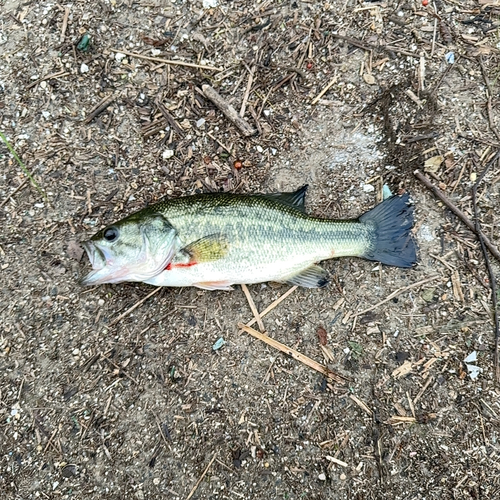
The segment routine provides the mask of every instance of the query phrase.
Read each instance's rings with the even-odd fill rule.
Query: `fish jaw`
[[[159,259],[155,262],[147,257],[147,252],[142,252],[139,258],[127,264],[113,261],[106,251],[93,241],[90,240],[82,244],[90,260],[93,270],[84,277],[80,282],[82,286],[98,285],[108,283],[112,284],[127,281],[134,281],[139,282],[151,279],[162,272],[168,265],[172,259],[175,253],[175,247],[171,246],[163,258]]]
[[[123,281],[123,277],[130,271],[124,266],[117,266],[113,264],[113,261],[106,257],[106,253],[95,243],[89,240],[89,241],[82,243],[82,245],[86,252],[92,266],[93,270],[79,282],[84,286],[97,285],[107,283],[116,283]]]

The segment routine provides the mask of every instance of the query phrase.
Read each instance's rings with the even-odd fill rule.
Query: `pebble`
[[[80,71],[82,74],[85,73],[89,72],[89,67],[84,63],[82,63],[81,66]]]
[[[324,473],[320,473],[318,476],[318,479],[321,481],[326,481],[326,475]]]
[[[170,149],[166,149],[162,154],[163,159],[168,159],[174,156],[174,151]]]

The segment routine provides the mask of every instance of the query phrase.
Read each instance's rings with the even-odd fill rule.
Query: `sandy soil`
[[[456,499],[500,498],[499,391],[495,376],[491,281],[476,237],[412,175],[418,167],[471,219],[475,218],[471,187],[500,147],[498,86],[500,9],[497,2],[455,1],[384,3],[281,1],[77,1],[65,4],[43,1],[2,0],[0,4],[0,130],[40,188],[35,187],[4,141],[0,141],[0,265],[2,281],[0,292],[0,489],[8,499],[52,498],[225,499]],[[241,287],[231,292],[210,292],[193,289],[157,289],[143,284],[106,285],[84,290],[77,281],[90,269],[79,243],[104,225],[162,197],[223,190],[246,193],[290,190],[309,183],[308,212],[335,218],[358,216],[381,200],[383,185],[413,193],[420,265],[405,271],[354,258],[323,263],[333,277],[328,289],[296,289],[262,319],[268,335],[342,374],[347,380],[339,385],[237,328],[254,317]],[[477,207],[484,232],[494,244],[499,238],[500,167],[495,160],[479,185]],[[258,134],[246,138],[200,90],[209,83],[237,109]],[[248,287],[260,312],[291,288],[270,283]],[[191,67],[140,58],[126,53],[195,64]],[[494,274],[500,279],[499,263],[489,254]],[[212,348],[221,337],[226,343],[219,349]]]

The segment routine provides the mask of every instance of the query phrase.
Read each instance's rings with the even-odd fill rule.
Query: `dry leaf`
[[[439,168],[443,162],[444,161],[444,157],[440,155],[429,158],[425,161],[424,166],[424,171],[427,172],[436,173]]]
[[[392,376],[395,378],[400,378],[406,375],[411,372],[412,368],[412,362],[407,360],[401,366],[397,368],[392,372]]]
[[[375,85],[376,83],[376,81],[372,74],[365,73],[364,75],[363,73],[363,78],[366,83],[370,85]]]
[[[317,331],[318,338],[321,345],[326,346],[327,344],[327,333],[325,329],[322,326],[318,326]]]

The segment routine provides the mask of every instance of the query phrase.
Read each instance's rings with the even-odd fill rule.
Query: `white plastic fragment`
[[[224,339],[221,337],[216,341],[212,347],[213,350],[215,351],[219,349],[226,343]]]
[[[373,185],[369,184],[364,184],[363,187],[363,191],[367,193],[373,192],[375,189],[375,187]]]
[[[477,361],[477,351],[473,351],[472,353],[467,356],[464,360],[465,363],[472,363],[476,361]]]
[[[452,51],[449,52],[445,54],[445,59],[448,64],[453,64],[455,61],[455,57],[454,52],[450,52]]]
[[[206,121],[204,118],[200,118],[196,123],[196,127],[199,128],[203,127]]]
[[[170,149],[166,149],[162,154],[163,159],[168,159],[174,156],[174,151]]]
[[[218,0],[203,0],[203,8],[205,9],[214,8],[217,6],[218,2]]]
[[[118,63],[122,63],[121,62],[126,56],[125,54],[118,52],[115,55],[115,59]]]
[[[384,200],[392,196],[392,193],[388,185],[384,184],[383,187],[383,191],[382,196],[383,194],[383,200]]]
[[[467,369],[469,373],[470,378],[474,381],[483,370],[479,366],[470,364],[466,364]]]
[[[83,73],[81,74],[89,72],[89,67],[84,63],[82,63],[80,68],[80,72]]]

